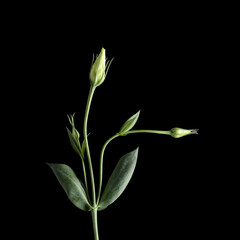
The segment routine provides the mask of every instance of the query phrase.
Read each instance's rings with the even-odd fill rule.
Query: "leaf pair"
[[[103,210],[116,200],[123,192],[127,186],[132,176],[135,169],[137,160],[138,152],[138,148],[130,153],[124,155],[119,161],[116,166],[106,186],[98,206],[98,210]],[[68,166],[64,164],[52,164],[48,163],[49,167],[50,166],[67,195],[71,202],[77,207],[82,210],[86,211],[90,211],[92,208],[87,198],[87,196],[82,183],[77,177],[72,169]]]
[[[132,176],[135,169],[137,160],[138,152],[138,148],[133,151],[126,154],[120,159],[108,181],[98,205],[98,210],[103,210],[115,201],[123,192],[127,186]],[[77,177],[72,169],[68,166],[64,164],[53,164],[49,163],[48,165],[50,166],[67,195],[70,200],[74,205],[80,209],[85,211],[89,211],[93,208],[90,203],[87,196],[86,192],[82,183]],[[83,140],[82,148],[79,139],[80,136],[74,125],[74,114],[67,117],[72,127],[72,132],[67,128],[68,135],[72,146],[76,153],[81,157],[82,161],[84,160],[85,143]],[[138,119],[140,111],[139,111],[126,121],[120,129],[119,134],[123,136],[134,126]]]

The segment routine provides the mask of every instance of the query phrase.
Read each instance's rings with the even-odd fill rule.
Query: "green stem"
[[[125,136],[129,134],[138,133],[146,133],[161,134],[170,135],[170,131],[166,131],[150,130],[132,130],[134,131],[129,131],[123,135],[121,135],[118,133],[114,135],[106,141],[102,148],[100,158],[100,162],[99,183],[98,196],[97,201],[97,205],[99,204],[101,192],[102,185],[103,173],[103,159],[105,150],[108,144],[114,139],[120,136]]]
[[[93,209],[91,212],[92,216],[93,229],[94,235],[94,240],[99,240],[98,231],[98,226],[97,213],[97,209]]]
[[[100,162],[100,166],[99,171],[100,169],[99,176],[99,187],[98,192],[97,205],[98,205],[100,198],[101,190],[102,186],[103,170],[103,158],[105,150],[105,149],[110,141],[111,141],[115,138],[121,135],[117,134],[119,133],[116,134],[107,140],[103,146],[102,151],[101,149]]]
[[[91,157],[90,152],[87,135],[87,126],[88,118],[91,102],[93,97],[94,91],[96,87],[95,88],[92,84],[90,88],[90,89],[86,106],[84,121],[83,131],[86,148],[86,150],[88,161],[90,173],[91,180],[92,192],[92,196],[93,200],[92,202],[94,209],[96,205],[96,197],[95,188],[94,175],[92,165]]]
[[[80,156],[80,157],[82,161],[82,165],[84,177],[85,184],[87,197],[90,202],[91,202],[89,194],[88,186],[86,174],[86,168],[85,167],[84,158]]]
[[[170,135],[170,131],[165,131],[151,130],[131,130],[133,131],[129,131],[123,135],[133,134],[131,133],[146,133],[161,134]]]

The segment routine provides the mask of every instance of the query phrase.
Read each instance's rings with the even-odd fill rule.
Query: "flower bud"
[[[194,134],[198,134],[198,129],[193,129],[189,130],[180,128],[172,128],[170,131],[170,135],[175,138],[179,138],[187,135]]]
[[[80,135],[76,128],[75,129],[74,118],[75,113],[71,115],[67,115],[69,121],[72,127],[72,136],[77,140],[79,140],[80,136]]]
[[[90,79],[90,83],[95,86],[99,86],[105,80],[109,66],[110,66],[112,60],[110,61],[106,61],[105,50],[106,49],[102,48],[100,53],[97,57],[95,61],[92,65],[90,71],[89,77]]]
[[[76,152],[78,154],[82,157],[82,154],[81,145],[79,141],[80,135],[76,128],[75,129],[74,118],[75,112],[74,114],[69,116],[68,114],[67,116],[72,127],[72,132],[67,128],[66,128],[67,130],[70,142],[73,148]]]

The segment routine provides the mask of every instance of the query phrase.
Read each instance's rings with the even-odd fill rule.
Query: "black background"
[[[90,112],[88,130],[96,182],[98,178],[98,166],[101,147],[108,138],[116,133],[127,119],[141,109],[141,113],[135,129],[145,129],[168,130],[174,127],[194,129],[199,128],[199,134],[177,139],[162,135],[139,134],[119,138],[110,143],[106,151],[104,162],[104,185],[121,156],[139,146],[139,156],[137,166],[131,182],[120,198],[105,210],[99,213],[99,229],[100,239],[152,239],[157,238],[168,239],[178,237],[193,239],[204,237],[210,229],[214,233],[218,204],[215,195],[218,185],[213,175],[214,161],[207,152],[210,144],[206,142],[207,122],[214,101],[207,102],[216,67],[218,41],[215,34],[219,26],[212,9],[207,6],[141,6],[124,9],[117,5],[112,7],[111,11],[102,6],[93,9],[60,4],[56,6],[33,6],[18,14],[9,30],[9,59],[16,64],[16,68],[10,72],[10,76],[19,76],[14,89],[22,89],[17,95],[17,100],[14,108],[16,132],[19,136],[17,145],[19,160],[12,171],[16,179],[14,186],[16,193],[10,200],[13,213],[8,221],[16,223],[15,231],[29,239],[35,239],[35,237],[93,239],[91,214],[79,210],[71,204],[46,162],[55,162],[69,164],[81,179],[81,161],[73,151],[68,140],[66,129],[68,122],[66,115],[76,112],[75,122],[82,138],[82,124],[89,87],[88,77],[93,53],[99,53],[104,46],[108,58],[114,58],[105,82],[96,89]]]

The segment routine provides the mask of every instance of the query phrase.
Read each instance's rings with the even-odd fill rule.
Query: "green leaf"
[[[119,134],[124,135],[124,133],[125,133],[133,128],[137,121],[140,113],[140,111],[139,111],[131,117],[124,123],[119,132]]]
[[[137,149],[131,152],[126,154],[122,157],[121,158],[117,164],[106,186],[98,206],[98,210],[102,210],[104,209],[114,202],[123,192],[127,186],[133,174],[136,165],[138,153],[138,147]]]
[[[83,187],[83,185],[77,177],[72,169],[68,166],[64,164],[58,164],[46,163],[50,166],[58,180],[61,185],[65,191],[68,197],[73,204],[80,209],[85,211],[89,211],[91,208],[90,203],[88,202],[86,193]]]
[[[73,148],[78,155],[80,155],[81,158],[82,156],[82,151],[79,141],[79,139],[74,136],[67,127],[66,127],[68,134],[70,142]]]

